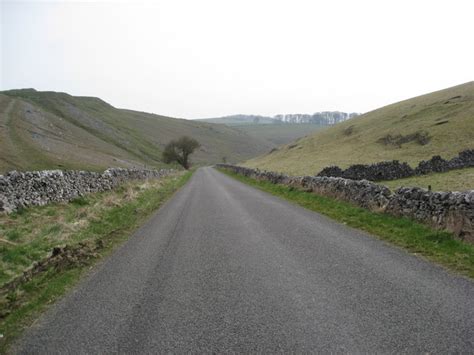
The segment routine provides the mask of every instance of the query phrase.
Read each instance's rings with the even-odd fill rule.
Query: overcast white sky
[[[417,95],[474,80],[474,1],[368,0],[327,1],[199,0],[77,2],[9,1],[1,0],[1,89],[33,87],[39,90],[63,91],[75,95],[98,96],[115,106],[186,118],[214,117],[237,113],[272,115],[279,113],[311,113],[324,110],[335,110],[365,112],[387,104]]]

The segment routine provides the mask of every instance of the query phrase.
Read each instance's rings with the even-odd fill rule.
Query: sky
[[[327,1],[307,0],[255,0],[81,1],[0,1],[0,89],[32,88],[101,98],[115,106],[183,118],[216,117],[238,113],[268,115],[283,113],[311,113],[322,111],[366,112],[397,101],[474,80],[474,0],[429,1],[419,0],[335,0]]]

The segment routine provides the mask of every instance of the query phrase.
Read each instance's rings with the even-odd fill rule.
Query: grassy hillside
[[[167,142],[182,135],[188,135],[198,140],[202,147],[191,157],[194,163],[210,163],[221,162],[224,156],[230,161],[241,161],[269,151],[274,146],[266,141],[257,139],[231,127],[195,121],[177,119],[136,111],[118,109],[97,98],[89,97],[75,97],[64,93],[48,92],[39,92],[32,89],[0,92],[0,173],[12,169],[24,170],[31,169],[62,168],[74,169],[78,168],[98,170],[111,166],[119,166],[128,167],[145,165],[155,167],[162,166],[161,153]]]
[[[421,160],[427,159],[436,154],[448,159],[456,155],[459,151],[469,148],[474,148],[474,81],[465,84],[410,99],[384,107],[320,131],[291,144],[284,146],[273,152],[248,161],[243,165],[269,170],[285,172],[291,174],[315,174],[326,166],[337,165],[343,168],[356,163],[369,163],[395,159],[415,165]]]
[[[285,123],[281,124],[255,124],[241,125],[234,127],[258,139],[264,139],[276,145],[280,145],[287,144],[321,129],[325,127],[317,124],[305,123]]]

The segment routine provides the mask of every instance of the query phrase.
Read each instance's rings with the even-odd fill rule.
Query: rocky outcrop
[[[396,160],[392,161],[386,161],[368,165],[360,164],[353,165],[344,170],[336,166],[325,167],[317,176],[323,176],[342,177],[348,179],[352,179],[356,180],[365,179],[372,181],[394,180],[413,176],[417,175],[421,175],[438,172],[443,172],[470,167],[474,167],[474,149],[461,151],[458,156],[450,160],[445,160],[439,156],[434,156],[429,160],[420,162],[418,166],[414,169],[404,162],[402,163]]]
[[[64,171],[58,170],[42,171],[22,172],[12,171],[4,175],[0,175],[0,212],[9,213],[18,209],[36,205],[44,205],[53,202],[66,202],[89,193],[99,192],[112,189],[127,181],[154,178],[159,178],[169,174],[173,170],[145,170],[115,168],[106,170],[102,173],[83,171]]]
[[[322,195],[337,198],[374,211],[389,213],[396,216],[408,217],[438,229],[448,230],[464,240],[474,243],[474,190],[463,192],[435,192],[415,187],[405,187],[398,189],[393,193],[386,187],[366,180],[354,180],[338,177],[312,176],[290,176],[278,173],[262,171],[243,167],[224,164],[218,164],[218,167],[228,169],[236,173],[259,180],[264,180],[276,184],[282,184],[299,188]]]

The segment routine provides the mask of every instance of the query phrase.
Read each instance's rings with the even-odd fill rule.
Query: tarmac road
[[[118,250],[81,282],[77,288],[51,309],[21,339],[14,350],[21,353],[176,353],[269,352],[384,352],[433,353],[474,352],[474,283],[365,234],[243,184],[211,168],[200,168],[189,182]]]

